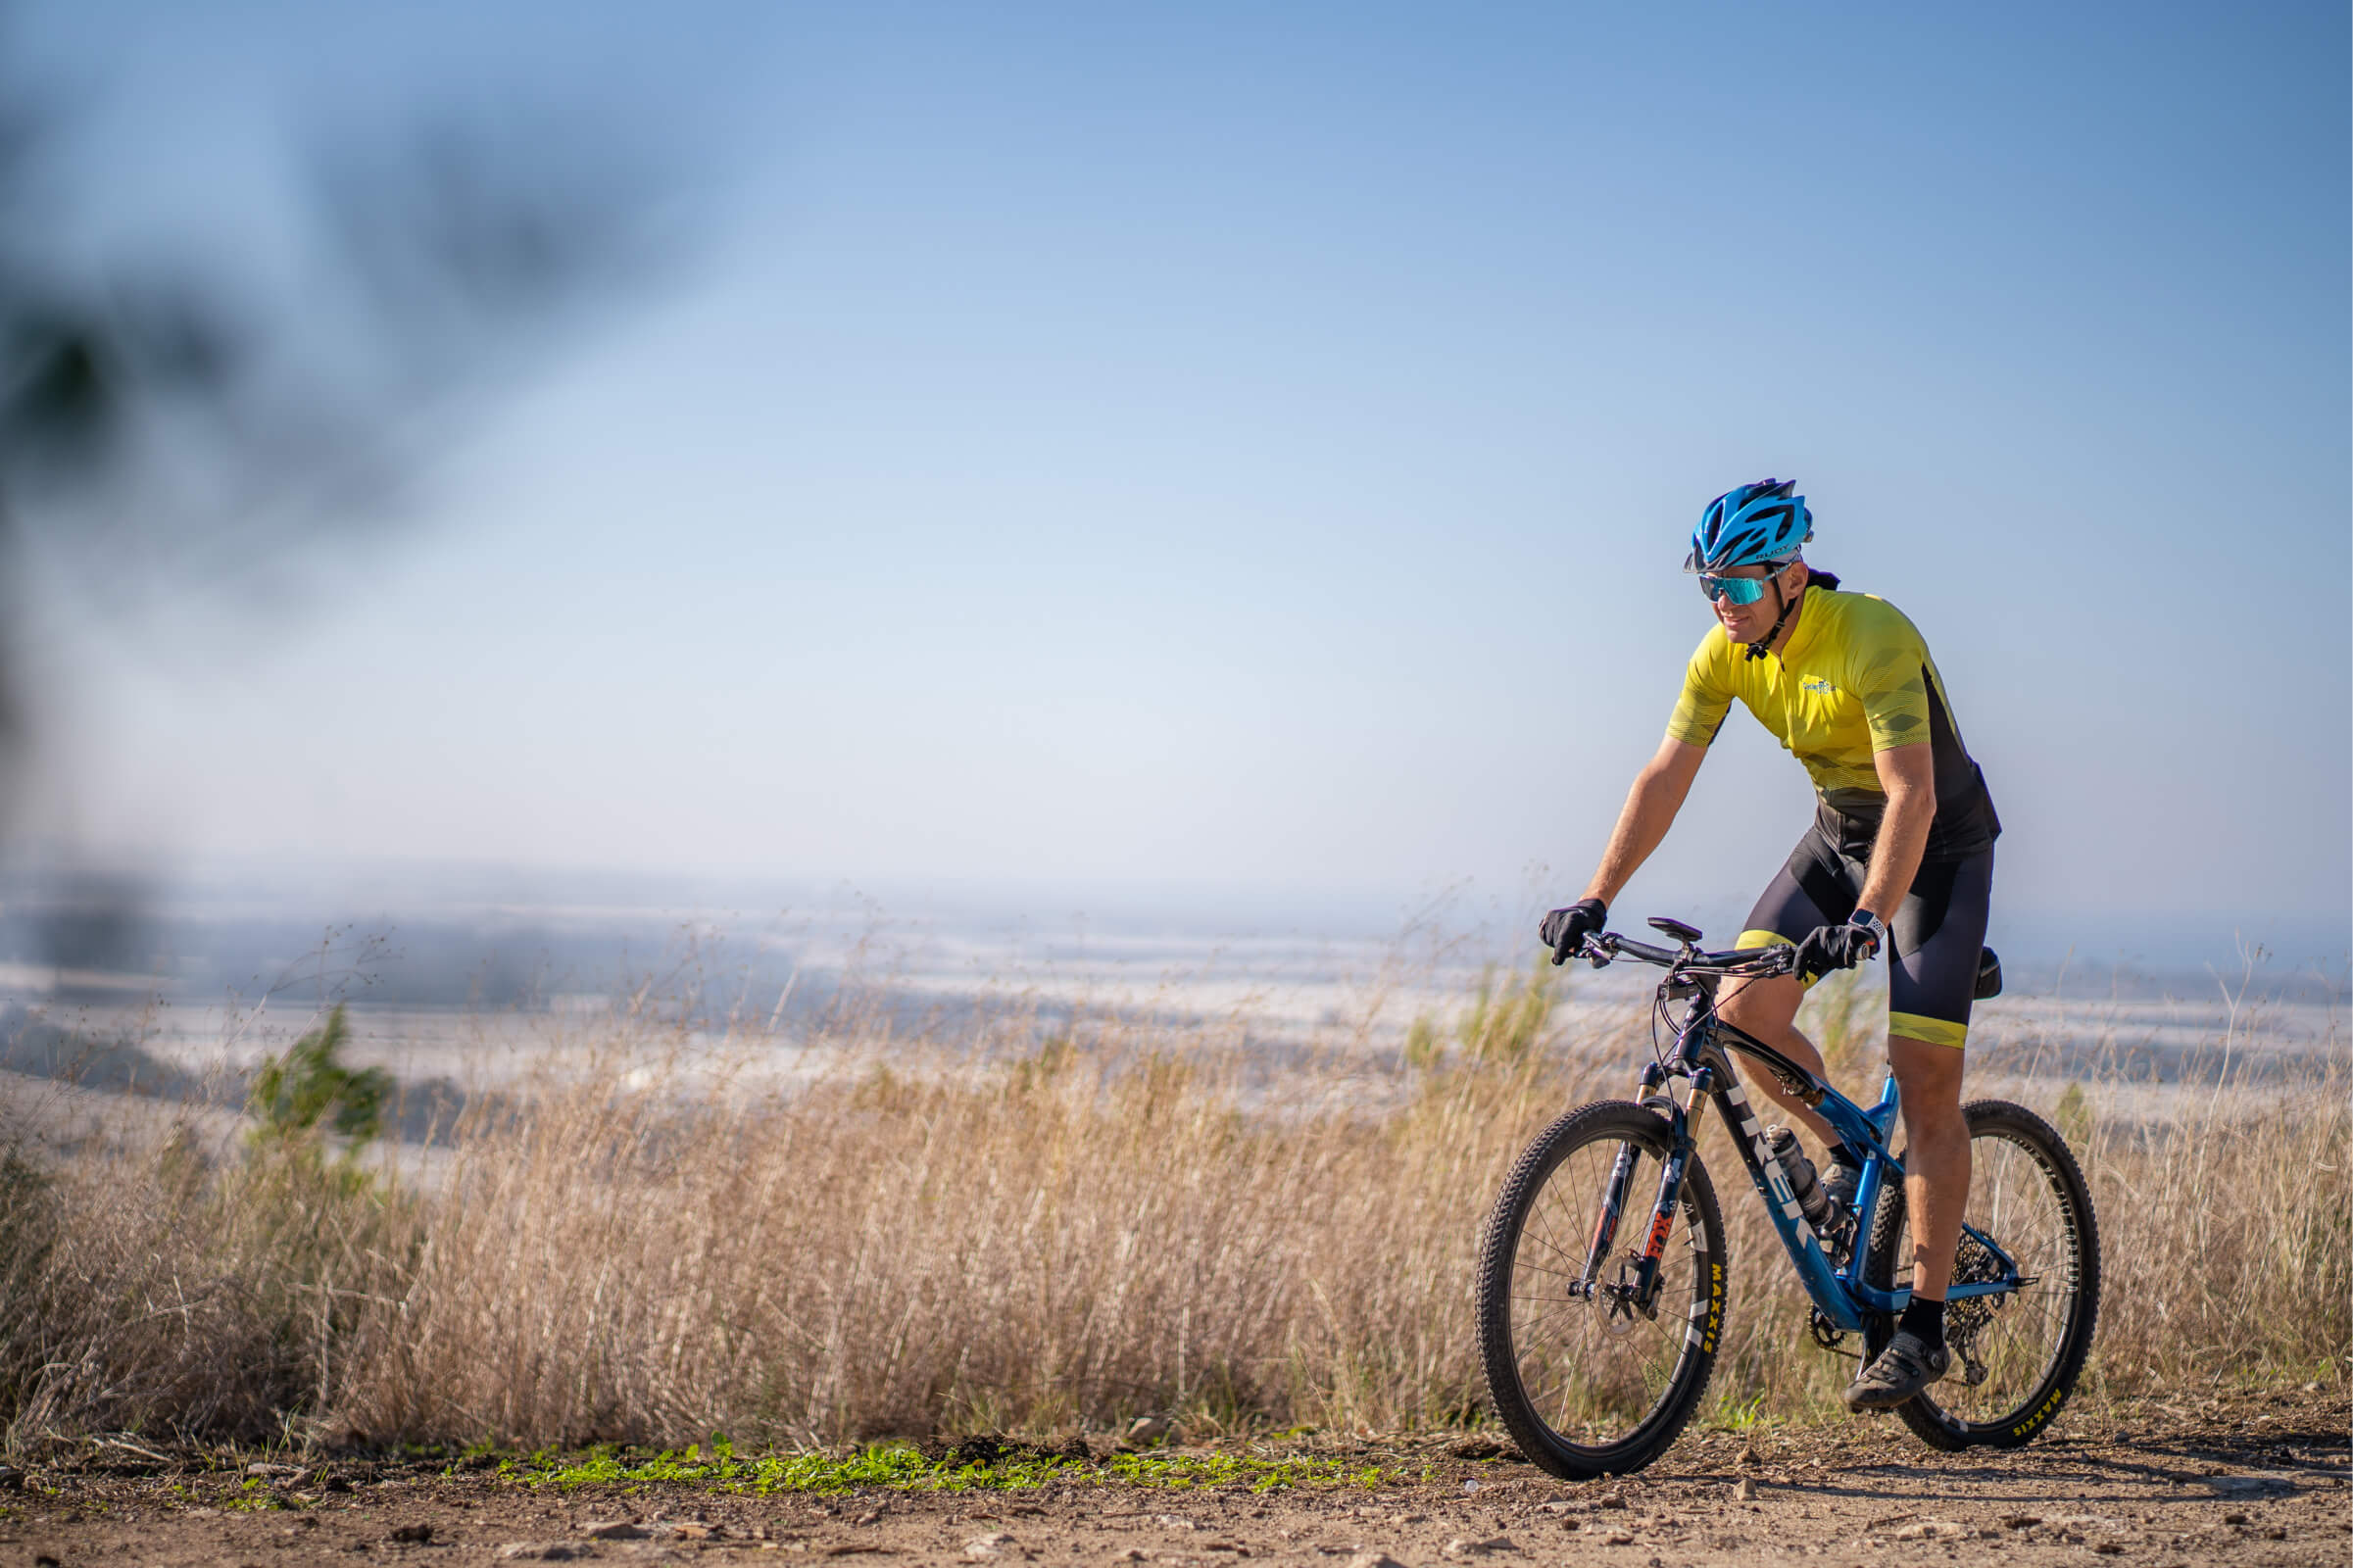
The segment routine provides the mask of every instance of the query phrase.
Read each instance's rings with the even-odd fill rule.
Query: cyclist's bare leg
[[[1783,975],[1727,982],[1719,996],[1718,1015],[1817,1075],[1827,1077],[1826,1065],[1820,1052],[1793,1023],[1805,990],[1794,976]],[[1783,1108],[1793,1121],[1811,1131],[1824,1149],[1835,1147],[1839,1141],[1828,1121],[1782,1089],[1773,1073],[1760,1071],[1742,1077]]]
[[[1961,1104],[1964,1051],[1891,1033],[1888,1054],[1901,1096],[1906,1136],[1906,1198],[1913,1241],[1913,1294],[1933,1300],[1946,1297],[1971,1176],[1970,1139]]]

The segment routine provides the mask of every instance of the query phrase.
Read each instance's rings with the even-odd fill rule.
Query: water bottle
[[[1803,1152],[1792,1129],[1775,1125],[1767,1130],[1767,1148],[1782,1167],[1791,1192],[1808,1223],[1818,1231],[1824,1229],[1833,1214],[1835,1203],[1829,1193],[1821,1186],[1813,1163]]]

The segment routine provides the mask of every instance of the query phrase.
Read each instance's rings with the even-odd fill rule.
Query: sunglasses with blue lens
[[[1726,600],[1737,607],[1750,605],[1762,598],[1770,577],[1738,577],[1699,573],[1698,582],[1709,601]]]

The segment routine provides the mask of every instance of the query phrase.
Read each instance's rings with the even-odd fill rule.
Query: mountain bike
[[[1477,1277],[1478,1339],[1494,1408],[1528,1459],[1558,1477],[1577,1479],[1641,1470],[1670,1446],[1694,1412],[1709,1381],[1726,1327],[1728,1250],[1716,1191],[1694,1145],[1703,1103],[1714,1102],[1811,1302],[1810,1335],[1828,1350],[1859,1333],[1867,1358],[1884,1348],[1910,1295],[1911,1254],[1900,1156],[1888,1152],[1900,1101],[1891,1072],[1869,1109],[1716,1014],[1723,981],[1791,973],[1792,947],[1705,953],[1697,928],[1655,917],[1647,924],[1678,943],[1669,949],[1611,933],[1586,937],[1580,955],[1597,967],[1622,957],[1664,967],[1653,1015],[1673,1037],[1641,1071],[1636,1101],[1597,1101],[1559,1117],[1529,1146],[1509,1173],[1483,1235]],[[2043,1118],[2012,1102],[1981,1099],[1962,1107],[1971,1132],[1972,1175],[1945,1317],[1952,1370],[1895,1412],[1931,1447],[2019,1446],[2046,1428],[2070,1396],[2091,1345],[2099,1303],[2100,1250],[2088,1189],[2067,1144]],[[1734,1066],[1735,1054],[1759,1065],[1867,1155],[1850,1215],[1810,1224]]]

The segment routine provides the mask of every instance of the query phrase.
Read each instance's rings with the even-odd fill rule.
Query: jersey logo
[[[1831,696],[1838,695],[1838,689],[1826,681],[1818,677],[1806,677],[1801,682],[1801,689],[1807,692]]]

